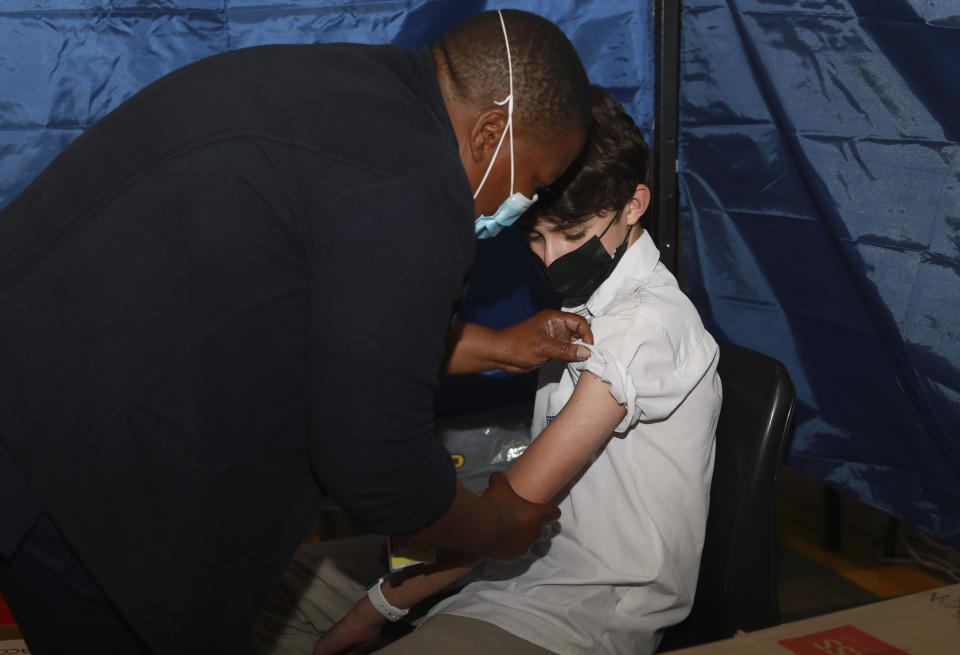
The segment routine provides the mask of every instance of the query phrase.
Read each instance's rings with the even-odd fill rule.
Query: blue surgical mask
[[[522,193],[516,192],[507,198],[499,207],[492,217],[482,215],[475,220],[475,231],[477,239],[483,239],[495,236],[505,227],[512,225],[537,199],[536,194],[533,199],[525,197]]]
[[[511,177],[510,194],[493,215],[489,216],[482,215],[475,220],[475,233],[478,239],[490,238],[497,235],[503,228],[512,225],[530,207],[535,203],[538,197],[535,193],[532,199],[525,196],[519,192],[514,192],[514,172],[513,123],[513,88],[512,63],[508,38],[502,13],[498,10],[505,40],[508,64],[509,86],[509,95],[502,101],[494,101],[499,106],[506,105],[508,110],[508,120],[484,176],[474,194],[474,200],[478,196],[497,158],[501,147],[508,132],[510,136],[510,157]]]

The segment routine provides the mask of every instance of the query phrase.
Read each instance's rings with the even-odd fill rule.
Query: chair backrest
[[[727,638],[739,630],[755,630],[780,623],[776,563],[775,502],[778,478],[796,403],[795,388],[784,366],[776,360],[751,350],[731,344],[721,344],[719,370],[723,388],[723,399],[716,438],[716,453],[706,534],[695,598],[690,616],[683,622],[665,631],[661,651]]]

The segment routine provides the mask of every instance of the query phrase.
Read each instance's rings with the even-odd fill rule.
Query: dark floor
[[[782,473],[777,505],[779,553],[779,584],[782,621],[787,622],[885,599],[926,590],[958,582],[946,572],[930,569],[908,560],[901,541],[919,533],[910,527],[892,523],[888,514],[847,497],[836,495],[833,508],[837,513],[839,530],[829,548],[824,544],[830,540],[825,517],[830,511],[822,485],[785,467]],[[949,555],[960,567],[960,554],[944,546]]]
[[[850,581],[828,568],[787,547],[783,547],[779,554],[779,593],[782,622],[789,622],[844,609],[880,600],[883,598]]]

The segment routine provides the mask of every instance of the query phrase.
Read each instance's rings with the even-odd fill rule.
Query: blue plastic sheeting
[[[790,466],[939,536],[960,542],[960,113],[960,5],[954,0],[685,0],[682,19],[680,173],[684,235],[683,262],[690,291],[714,334],[773,355],[786,363],[798,387],[800,401]]]
[[[480,2],[472,0],[343,1],[313,0],[1,0],[0,5],[0,206],[4,205],[83,130],[149,82],[196,59],[237,48],[270,43],[303,43],[341,41],[396,44],[402,47],[426,46],[456,21],[483,10],[510,7],[539,13],[557,23],[573,41],[592,81],[608,88],[622,101],[642,126],[650,126],[653,109],[653,53],[650,0],[516,0],[512,2]],[[518,235],[506,235],[480,244],[468,295],[461,317],[498,327],[517,321],[552,301],[532,272]],[[447,382],[441,397],[441,412],[458,413],[519,400],[533,391],[531,376],[495,378],[471,376]]]
[[[599,3],[582,0],[516,0],[512,2],[482,2],[471,0],[342,1],[330,0],[5,0],[0,5],[0,206],[6,205],[53,157],[86,128],[140,88],[164,74],[197,59],[233,49],[269,43],[300,43],[345,41],[365,43],[392,43],[405,48],[429,44],[454,22],[485,9],[510,7],[535,12],[556,22],[573,41],[593,82],[609,87],[645,126],[652,115],[653,67],[649,0],[608,0]]]

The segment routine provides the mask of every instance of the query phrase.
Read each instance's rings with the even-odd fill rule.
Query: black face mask
[[[531,253],[535,267],[551,288],[568,300],[586,300],[602,283],[611,273],[627,249],[627,242],[632,226],[628,229],[623,241],[612,256],[607,252],[600,239],[617,219],[618,213],[599,236],[595,235],[580,247],[558,258],[547,267],[540,258]]]

